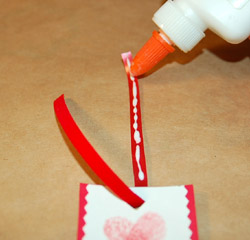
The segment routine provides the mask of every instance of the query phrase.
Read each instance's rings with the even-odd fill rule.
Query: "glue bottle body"
[[[209,29],[221,37],[228,42],[235,44],[242,42],[250,36],[250,0],[173,0],[175,1],[169,0],[153,15],[153,20],[160,29],[160,30],[171,43],[175,45],[183,51],[186,52],[190,51],[201,39],[205,37],[205,33],[206,29]]]

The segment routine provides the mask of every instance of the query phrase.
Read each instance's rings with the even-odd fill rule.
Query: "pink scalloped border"
[[[87,188],[88,184],[82,184],[81,182],[80,187],[79,204],[79,210],[78,227],[78,240],[82,240],[82,239],[85,235],[84,229],[83,229],[86,223],[84,219],[85,216],[87,212],[86,212],[85,208],[87,204],[87,202],[86,197],[88,193]]]
[[[193,185],[185,185],[186,190],[187,188],[187,193],[186,198],[187,198],[189,202],[187,206],[190,211],[189,215],[188,216],[191,221],[191,223],[189,227],[192,232],[191,239],[193,240],[197,240],[199,239],[198,234],[197,222],[196,215],[195,203],[194,192]]]

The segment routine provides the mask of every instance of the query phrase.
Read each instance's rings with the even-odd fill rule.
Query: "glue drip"
[[[130,76],[130,80],[133,82],[133,86],[132,90],[133,94],[133,99],[132,103],[133,107],[134,119],[133,127],[134,131],[134,140],[136,143],[136,147],[135,156],[137,164],[139,171],[138,176],[141,181],[144,180],[144,174],[141,167],[140,160],[140,147],[139,145],[141,141],[141,137],[140,133],[138,129],[138,125],[137,120],[138,120],[137,109],[137,103],[138,105],[137,93],[138,93],[136,84],[134,80],[135,80],[134,76],[132,75],[130,70],[131,66],[130,60],[127,57],[127,65],[129,69]]]

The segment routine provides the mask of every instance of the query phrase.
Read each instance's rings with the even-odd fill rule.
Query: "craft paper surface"
[[[192,188],[183,186],[171,187],[141,187],[131,188],[134,192],[144,199],[145,203],[137,209],[135,209],[119,199],[102,186],[81,184],[80,197],[80,206],[81,206],[79,219],[81,223],[79,226],[79,240],[103,239],[113,240],[118,239],[122,240],[131,239],[144,240],[142,239],[163,240],[190,240],[188,239],[198,240],[194,203],[189,200],[188,189],[193,197]],[[193,233],[190,229],[191,221],[193,221]],[[195,217],[189,218],[191,210]]]
[[[0,234],[0,239],[9,240],[47,240],[54,239],[67,240],[76,239],[78,216],[79,182],[102,184],[71,145],[58,126],[53,109],[53,101],[63,93],[67,96],[66,103],[82,131],[107,163],[130,187],[134,184],[130,148],[128,88],[120,53],[130,50],[134,56],[156,28],[151,19],[154,13],[162,4],[163,0],[115,0],[96,1],[82,0],[14,0],[1,2],[0,67]],[[250,235],[250,207],[249,202],[250,190],[249,186],[250,178],[250,113],[249,109],[250,67],[250,40],[238,45],[228,44],[207,30],[205,39],[192,52],[185,54],[178,50],[168,56],[153,73],[140,80],[140,87],[145,152],[147,159],[149,185],[154,186],[193,184],[195,188],[197,215],[200,240],[225,240],[248,239]]]

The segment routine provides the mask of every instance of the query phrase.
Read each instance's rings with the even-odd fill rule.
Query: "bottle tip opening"
[[[131,72],[133,76],[138,76],[142,75],[150,70],[156,65],[169,53],[174,51],[175,50],[167,41],[163,39],[160,33],[156,31],[154,31],[152,36],[141,49],[136,55],[133,62],[132,63],[131,68]]]

